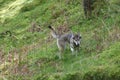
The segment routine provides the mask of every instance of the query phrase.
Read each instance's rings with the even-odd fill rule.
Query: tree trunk
[[[92,14],[92,8],[93,10],[92,6],[93,2],[92,4],[92,0],[83,0],[84,13],[84,14],[86,18],[90,18]]]

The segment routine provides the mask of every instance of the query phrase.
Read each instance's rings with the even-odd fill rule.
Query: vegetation
[[[99,7],[94,10],[94,12],[100,11],[100,14],[96,16],[93,15],[91,19],[86,19],[84,16],[84,12],[82,4],[82,0],[25,0],[2,0],[0,3],[0,40],[0,80],[43,80],[89,80],[119,80],[120,78],[120,21],[120,7],[119,0],[107,0],[107,4],[103,8]],[[51,36],[49,31],[47,28],[48,24],[54,26],[58,31],[63,30],[66,32],[71,29],[74,32],[80,32],[82,36],[82,42],[81,46],[80,51],[77,57],[71,55],[69,48],[64,52],[64,58],[60,61],[57,56],[58,50],[56,42]],[[20,4],[18,1],[22,1]],[[98,3],[95,4],[104,5]],[[4,15],[4,9],[6,12]],[[14,4],[18,2],[19,4]]]

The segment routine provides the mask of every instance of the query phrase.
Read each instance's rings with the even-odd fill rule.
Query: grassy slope
[[[4,78],[8,78],[12,80],[14,79],[17,80],[29,79],[34,80],[48,80],[46,79],[53,80],[74,80],[72,79],[79,80],[103,80],[101,79],[108,80],[118,80],[120,77],[120,53],[119,55],[120,49],[119,51],[120,45],[119,40],[120,40],[119,36],[120,28],[120,13],[119,4],[116,4],[116,2],[112,0],[110,1],[112,2],[106,10],[102,10],[102,15],[100,15],[100,17],[89,20],[84,19],[81,0],[71,1],[68,0],[68,2],[62,1],[60,2],[56,0],[55,1],[49,0],[44,1],[42,0],[34,0],[33,2],[29,3],[25,3],[25,5],[18,14],[13,17],[12,19],[10,18],[5,19],[5,22],[0,25],[0,31],[1,33],[7,30],[10,30],[17,38],[12,37],[8,36],[2,37],[0,39],[0,45],[1,43],[0,49],[2,56],[1,60],[4,56],[4,58],[3,62],[8,62],[11,65],[6,65],[6,67],[9,66],[9,68],[0,68],[1,72],[1,74],[7,74],[7,76],[2,76],[2,80]],[[74,57],[71,55],[69,50],[65,52],[63,60],[58,60],[56,56],[56,54],[58,51],[55,41],[50,40],[50,42],[46,43],[47,40],[49,35],[49,32],[46,26],[51,25],[58,27],[56,26],[61,26],[66,23],[73,32],[78,32],[80,31],[82,35],[82,43],[81,50],[78,56]],[[28,32],[27,31],[31,22],[31,21],[35,20],[40,25],[43,30],[44,31],[32,33]],[[9,61],[9,56],[12,55],[11,61]],[[16,56],[20,56],[21,57],[16,57]],[[0,62],[1,66],[2,62]]]

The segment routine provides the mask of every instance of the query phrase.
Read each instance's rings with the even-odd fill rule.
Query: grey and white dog
[[[68,33],[61,35],[58,34],[53,27],[49,26],[48,27],[51,31],[52,36],[57,39],[57,45],[60,51],[59,57],[61,60],[61,56],[66,47],[67,42],[70,46],[70,50],[71,49],[73,56],[74,54],[77,55],[77,53],[79,50],[80,45],[81,41],[81,37],[80,33],[76,34],[71,33],[73,32],[69,33]]]

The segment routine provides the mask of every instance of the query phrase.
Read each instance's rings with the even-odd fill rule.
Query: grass
[[[97,17],[94,17],[89,20],[84,18],[82,3],[80,0],[73,1],[67,0],[63,1],[55,0],[56,1],[50,0],[45,1],[41,0],[29,0],[24,2],[19,5],[16,5],[13,3],[19,2],[19,0],[13,1],[6,0],[1,2],[4,4],[0,6],[0,16],[4,15],[9,14],[11,16],[1,17],[0,34],[0,79],[2,80],[6,79],[13,80],[74,80],[119,80],[120,78],[120,52],[119,48],[120,48],[120,13],[119,15],[120,9],[117,0],[110,0],[109,5],[101,10],[102,13]],[[81,49],[77,57],[71,55],[69,48],[64,52],[62,61],[57,58],[58,49],[55,41],[51,36],[49,31],[47,28],[48,25],[51,25],[58,29],[62,27],[62,28],[66,29],[68,28],[74,32],[80,32],[82,36],[82,40]],[[31,26],[34,21],[35,21],[37,25],[40,29],[39,33],[37,30],[32,32],[28,29],[33,29]],[[10,37],[9,34],[5,34],[6,31],[9,31],[13,34]],[[7,9],[7,13],[5,14],[1,12]],[[12,10],[7,7],[12,4]],[[15,9],[19,6],[19,9]]]
[[[118,80],[120,76],[119,70],[120,72],[119,65],[119,60],[120,62],[119,56],[120,58],[119,54],[120,50],[119,51],[120,45],[120,43],[116,43],[109,48],[97,55],[88,56],[87,54],[82,55],[84,54],[79,55],[79,57],[73,58],[71,57],[74,57],[69,54],[67,54],[68,58],[64,58],[66,59],[61,61],[55,60],[48,60],[44,59],[46,60],[44,64],[44,60],[42,65],[42,62],[40,67],[39,64],[40,66],[40,63],[36,64],[36,66],[39,66],[39,67],[37,67],[40,72],[35,74],[37,75],[41,73],[43,73],[44,74],[40,76],[40,74],[37,78],[36,75],[34,80],[40,79],[47,80],[45,79],[50,80],[51,80],[51,77],[54,80],[58,79],[63,80],[73,80],[71,79],[80,80],[88,80],[86,79],[93,80],[97,80],[95,79],[99,80],[103,79],[108,80]],[[43,67],[42,70],[39,68]],[[42,60],[42,58],[38,58],[41,60]],[[34,65],[35,67],[35,64],[33,64]],[[117,63],[116,61],[117,59]],[[114,70],[115,69],[117,70]],[[43,76],[44,75],[46,76]]]

